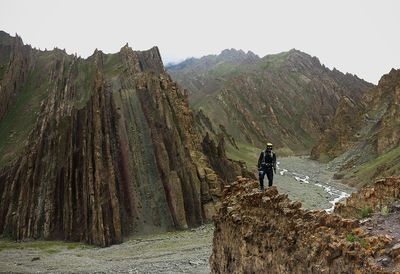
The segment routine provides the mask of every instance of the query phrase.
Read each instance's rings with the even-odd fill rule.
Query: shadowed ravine
[[[83,246],[72,248],[66,244],[57,245],[44,243],[40,248],[35,248],[33,243],[11,243],[5,240],[0,241],[0,271],[31,272],[64,272],[68,271],[81,272],[113,272],[150,273],[210,273],[209,260],[212,251],[213,225],[209,224],[196,229],[183,231],[162,233],[151,236],[128,238],[122,244],[104,248],[95,248]],[[279,159],[280,167],[275,178],[275,184],[281,193],[287,193],[291,199],[302,200],[305,208],[320,208],[327,209],[331,207],[331,202],[336,196],[330,194],[317,184],[328,186],[340,192],[344,191],[349,193],[353,190],[331,179],[333,173],[327,170],[325,165],[316,162],[303,157],[288,157]],[[294,177],[303,178],[309,176],[309,183],[298,181]]]

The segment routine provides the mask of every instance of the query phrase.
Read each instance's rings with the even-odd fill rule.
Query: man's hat
[[[271,147],[272,149],[273,145],[272,143],[271,143],[267,143],[267,147]]]

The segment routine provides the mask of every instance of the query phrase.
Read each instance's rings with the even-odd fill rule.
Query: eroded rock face
[[[29,238],[61,239],[86,242],[103,246],[121,242],[124,235],[140,232],[147,232],[200,225],[214,214],[219,197],[210,192],[215,182],[224,182],[217,175],[215,180],[204,178],[198,172],[200,166],[211,170],[208,158],[203,154],[198,134],[193,125],[193,116],[188,107],[186,92],[172,81],[165,72],[157,47],[140,53],[126,46],[117,54],[105,54],[98,50],[90,57],[85,60],[58,50],[41,52],[26,46],[9,51],[11,58],[4,62],[6,76],[16,70],[20,76],[17,87],[0,89],[0,104],[4,100],[9,107],[0,116],[0,135],[4,137],[0,143],[0,234],[18,240]],[[16,63],[14,56],[24,55],[25,49],[36,57]],[[9,81],[7,76],[0,83],[0,87],[8,86]],[[26,119],[32,123],[25,124]]]
[[[221,134],[218,135],[218,141],[217,145],[207,132],[202,141],[202,149],[204,153],[208,158],[210,160],[210,164],[213,170],[215,170],[219,176],[227,182],[231,182],[235,181],[237,174],[243,174],[246,178],[255,178],[255,174],[247,170],[247,165],[243,162],[237,162],[227,158],[226,154],[225,143],[225,137]]]
[[[319,144],[312,149],[311,156],[313,159],[317,159],[321,161],[328,161],[351,149],[359,140],[360,136],[356,133],[361,127],[364,120],[364,117],[362,113],[366,106],[358,100],[353,100],[349,97],[343,96],[339,101],[331,126],[324,132]]]
[[[237,182],[230,186],[225,187],[223,204],[215,220],[215,228],[213,244],[213,253],[210,259],[212,273],[376,273],[385,273],[386,269],[377,263],[373,256],[384,252],[391,242],[385,235],[369,237],[360,229],[358,221],[353,219],[345,219],[335,214],[329,214],[324,211],[306,211],[301,208],[301,202],[291,202],[286,195],[279,194],[274,186],[261,193],[257,192],[257,182],[246,179],[240,178]],[[364,239],[357,241],[349,241],[349,235],[359,235]]]
[[[345,200],[345,202],[336,204],[334,212],[346,218],[355,218],[359,215],[361,210],[364,209],[369,208],[373,211],[380,211],[382,207],[390,205],[394,201],[400,198],[400,177],[389,177],[377,181],[371,186],[364,187],[358,191],[351,194],[351,196]]]
[[[333,160],[338,166],[343,178],[344,174],[348,175],[346,181],[358,185],[363,185],[379,178],[396,175],[399,173],[400,169],[399,161],[400,157],[400,144],[398,136],[400,135],[400,70],[392,69],[389,73],[383,76],[376,87],[367,91],[359,100],[352,100],[346,97],[342,97],[332,122],[322,136],[318,143],[312,150],[311,155],[314,159],[325,160]]]
[[[0,88],[0,121],[9,109],[10,105],[15,101],[15,97],[21,89],[22,84],[28,75],[29,65],[31,64],[31,60],[35,58],[35,51],[32,51],[30,47],[24,45],[21,38],[17,36],[15,38],[10,36],[6,33],[0,30],[0,79],[1,83]]]

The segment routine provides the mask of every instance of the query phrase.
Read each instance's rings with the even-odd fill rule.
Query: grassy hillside
[[[36,120],[38,116],[42,100],[46,99],[48,95],[49,79],[42,79],[36,71],[30,72],[22,89],[14,104],[12,105],[7,114],[0,122],[0,168],[14,160],[18,157],[28,138],[30,131],[34,128]],[[38,62],[44,61],[45,57],[40,56]]]
[[[361,187],[367,185],[373,184],[376,179],[384,178],[390,176],[400,176],[400,145],[390,151],[360,165],[355,165],[352,167],[341,171],[339,176],[343,176],[343,179],[350,184],[357,187]]]
[[[219,55],[207,56],[197,59],[191,59],[180,64],[168,68],[168,72],[183,86],[188,89],[191,106],[196,110],[201,110],[211,121],[215,129],[222,124],[238,143],[246,144],[255,147],[263,147],[266,142],[273,142],[277,148],[284,149],[285,153],[300,154],[307,154],[316,143],[334,116],[337,104],[341,95],[346,95],[354,99],[360,98],[365,89],[373,86],[353,75],[343,74],[336,70],[330,70],[320,64],[317,58],[296,50],[273,55],[268,55],[262,58],[256,58],[252,54],[230,50]]]

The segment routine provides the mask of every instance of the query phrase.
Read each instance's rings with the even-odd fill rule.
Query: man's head
[[[272,151],[273,147],[272,143],[267,143],[266,149],[268,150],[266,151]]]

